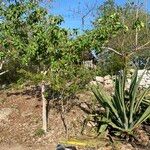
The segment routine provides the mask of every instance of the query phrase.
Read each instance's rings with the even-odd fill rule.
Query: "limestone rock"
[[[107,90],[112,90],[113,86],[112,84],[107,84],[103,86],[105,87],[104,88]]]
[[[97,82],[103,83],[104,82],[104,78],[100,76],[96,76],[96,78],[95,78]]]
[[[146,84],[146,83],[143,79],[140,83],[140,86],[145,86]]]
[[[110,79],[106,80],[105,79],[105,84],[109,84],[113,85],[113,81]]]
[[[10,108],[2,108],[0,111],[0,121],[3,120],[8,120],[8,116],[12,113],[13,110]]]
[[[110,77],[112,76],[108,75],[104,77],[104,80],[108,80],[112,78]]]
[[[134,149],[131,144],[127,143],[129,144],[123,144],[120,150],[133,150]]]
[[[91,80],[90,85],[97,85],[97,82],[96,81],[92,81]]]

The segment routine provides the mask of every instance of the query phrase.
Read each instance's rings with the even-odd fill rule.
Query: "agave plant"
[[[126,85],[127,77],[126,72],[125,70],[121,76],[121,74],[117,76],[116,76],[114,88],[114,93],[112,96],[105,91],[102,86],[92,86],[92,90],[96,98],[100,104],[105,110],[105,113],[102,121],[104,124],[104,120],[106,124],[111,126],[119,131],[124,132],[122,133],[132,134],[135,128],[136,128],[141,125],[142,122],[146,121],[146,119],[150,117],[150,105],[146,105],[148,106],[143,110],[145,111],[141,111],[141,108],[143,100],[147,94],[149,92],[150,88],[148,88],[142,91],[139,90],[139,85],[143,76],[143,75],[138,78],[138,70],[136,70],[133,75],[131,81],[131,83],[129,89],[126,89]]]

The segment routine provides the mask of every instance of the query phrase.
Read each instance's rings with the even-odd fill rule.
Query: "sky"
[[[103,4],[103,2],[106,0],[54,0],[52,3],[52,5],[51,12],[56,15],[62,15],[65,21],[62,25],[62,27],[69,28],[73,29],[74,28],[82,29],[82,19],[81,19],[83,15],[84,14],[86,13],[89,7],[91,7],[90,8],[95,6],[95,4],[99,4],[96,6]],[[84,29],[88,29],[92,27],[91,21],[92,21],[94,17],[92,13],[85,19]],[[115,2],[120,5],[124,5],[127,0],[116,0]],[[150,10],[150,0],[140,0],[143,1],[147,1],[147,9]],[[134,1],[138,1],[136,0],[131,0]]]

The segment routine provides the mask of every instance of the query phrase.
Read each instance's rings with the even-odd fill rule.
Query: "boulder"
[[[113,81],[110,79],[106,80],[105,79],[105,84],[109,84],[113,85]]]
[[[128,85],[129,84],[131,84],[131,79],[129,77],[127,80]]]
[[[140,86],[145,86],[146,84],[145,80],[142,79],[140,83]]]
[[[113,85],[111,84],[108,84],[104,85],[104,88],[107,90],[112,90],[113,89]]]
[[[96,81],[92,81],[91,80],[90,85],[97,85],[97,82]]]
[[[138,76],[141,76],[143,74],[145,70],[144,69],[142,70],[138,70]]]
[[[88,60],[90,61],[84,61],[83,64],[85,68],[94,68],[94,66],[92,60]]]
[[[103,83],[104,82],[104,78],[100,76],[96,76],[95,80],[98,82]]]
[[[112,76],[108,75],[104,77],[104,80],[108,80],[112,78],[110,77]]]
[[[147,85],[150,85],[150,80],[147,80]]]

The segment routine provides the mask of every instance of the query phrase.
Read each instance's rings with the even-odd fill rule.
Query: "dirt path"
[[[15,145],[1,144],[0,145],[0,150],[55,150],[55,146],[53,145],[39,146],[26,146],[17,144]]]

